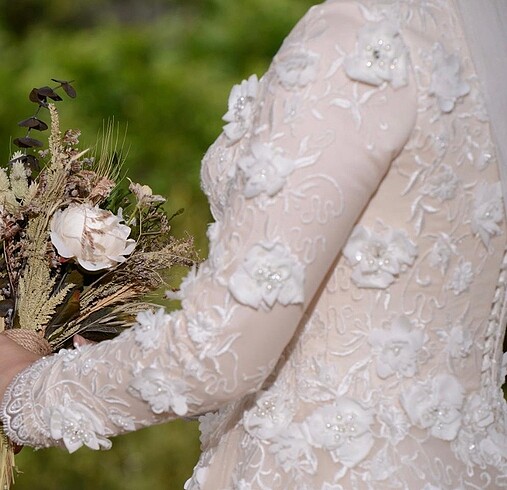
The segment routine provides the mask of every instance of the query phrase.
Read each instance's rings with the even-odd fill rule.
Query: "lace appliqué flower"
[[[440,233],[431,249],[429,256],[429,265],[434,268],[439,269],[442,275],[445,275],[448,269],[451,258],[453,255],[457,254],[457,248],[448,234],[444,233]]]
[[[427,339],[424,331],[413,326],[407,317],[402,316],[393,321],[388,328],[377,328],[371,331],[368,341],[372,347],[372,351],[376,361],[376,370],[379,377],[385,379],[395,374],[399,376],[408,377],[413,377],[417,372],[418,368],[418,364],[422,359],[423,347]]]
[[[470,90],[469,84],[461,80],[461,69],[459,57],[455,54],[447,54],[445,50],[441,44],[437,43],[433,50],[433,69],[429,91],[430,94],[436,97],[440,110],[446,114],[452,111],[458,99],[468,94]]]
[[[490,465],[499,469],[504,472],[507,464],[507,448],[505,443],[507,430],[505,423],[506,405],[502,390],[498,388],[492,388],[470,394],[464,404],[461,428],[456,439],[452,444],[453,450],[461,460],[468,464],[484,466]]]
[[[272,308],[276,301],[284,305],[303,303],[304,297],[304,267],[292,253],[288,247],[280,243],[263,243],[254,245],[247,254],[242,264],[229,280],[229,289],[234,297],[239,302],[257,309],[261,307]]]
[[[148,310],[138,313],[136,318],[137,324],[133,329],[135,341],[144,350],[148,350],[156,348],[160,345],[160,340],[168,323],[170,317],[166,314],[164,309],[161,308],[155,312]]]
[[[86,406],[78,402],[71,401],[67,396],[62,405],[45,409],[44,416],[49,429],[50,436],[55,440],[63,442],[69,453],[73,453],[82,446],[86,446],[92,449],[97,450],[101,448],[110,449],[112,445],[110,441],[104,437],[105,431],[105,427],[103,423],[95,413]]]
[[[256,142],[251,145],[251,154],[240,159],[238,165],[245,177],[244,195],[248,198],[254,197],[262,193],[273,196],[281,190],[285,183],[288,175],[292,172],[295,166],[294,161],[284,157],[281,149],[275,148],[270,144],[265,144]]]
[[[274,67],[277,75],[280,82],[286,89],[291,90],[299,88],[303,88],[316,79],[319,65],[320,55],[307,50],[299,50],[284,55],[275,59]]]
[[[440,168],[438,173],[429,178],[426,184],[422,187],[421,191],[422,193],[438,200],[441,202],[453,199],[456,195],[458,187],[460,182],[458,177],[449,165],[443,164]]]
[[[453,376],[446,374],[441,374],[423,383],[412,385],[402,393],[400,400],[402,405],[413,424],[423,429],[428,429],[433,437],[444,440],[451,441],[456,437],[461,424],[461,411],[464,400],[464,390],[458,380]]]
[[[394,282],[395,278],[408,266],[412,266],[417,255],[417,247],[408,237],[404,230],[394,230],[389,228],[381,235],[361,225],[357,225],[354,229],[348,241],[343,250],[343,254],[353,269],[351,277],[356,286],[363,288],[375,288],[384,289]]]
[[[149,403],[152,410],[155,414],[159,414],[171,411],[180,416],[184,415],[188,412],[187,399],[185,394],[188,390],[187,384],[180,380],[168,379],[168,373],[156,368],[151,367],[142,369],[139,374],[134,377],[130,383],[129,390],[131,394]]]
[[[300,424],[292,423],[288,428],[273,439],[269,447],[269,452],[275,455],[276,463],[287,473],[293,472],[297,474],[302,473],[311,474],[315,474],[317,467],[317,458],[304,433]]]
[[[452,277],[447,287],[457,296],[468,290],[474,279],[474,274],[472,264],[470,261],[465,261],[464,257],[460,257],[459,261],[455,268],[453,272]]]
[[[214,339],[217,333],[217,326],[212,318],[210,318],[209,314],[201,312],[197,312],[195,316],[190,317],[188,320],[188,333],[191,340],[198,346],[203,348]]]
[[[374,441],[370,431],[370,427],[373,421],[371,413],[353,400],[346,397],[340,397],[334,404],[319,408],[306,418],[302,424],[303,432],[312,446],[329,450],[334,462],[338,462],[349,468],[354,466],[366,457],[373,445]]]
[[[387,21],[382,21],[375,23],[368,23],[359,30],[355,53],[345,59],[344,66],[346,73],[351,79],[377,86],[384,82],[388,82],[395,88],[407,85],[408,69],[408,50],[396,26]]]
[[[377,414],[377,418],[381,425],[380,435],[385,438],[393,445],[396,445],[405,438],[408,433],[410,428],[410,424],[405,414],[401,410],[394,406],[380,405]]]
[[[471,225],[472,231],[480,237],[486,248],[489,248],[491,237],[498,235],[502,232],[499,225],[503,219],[503,206],[501,185],[499,182],[491,184],[484,182],[476,187],[475,191]]]
[[[244,80],[241,84],[233,86],[228,102],[228,112],[223,116],[223,120],[228,123],[223,128],[225,134],[231,144],[235,143],[245,135],[250,129],[252,125],[255,112],[255,104],[258,92],[258,87],[259,83],[256,75],[252,75],[248,80]]]
[[[466,359],[470,354],[474,343],[472,335],[469,328],[465,328],[462,324],[458,323],[454,325],[449,325],[445,328],[437,331],[440,340],[446,344],[445,350],[450,358],[455,360]]]

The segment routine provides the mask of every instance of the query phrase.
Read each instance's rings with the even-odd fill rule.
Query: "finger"
[[[84,337],[78,334],[77,334],[73,336],[73,344],[75,348],[82,347],[82,346],[94,344],[95,342],[85,339]]]

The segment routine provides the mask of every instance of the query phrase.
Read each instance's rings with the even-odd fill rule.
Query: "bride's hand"
[[[4,335],[0,334],[0,404],[5,392],[15,375],[16,375],[34,362],[38,360],[41,356],[34,354],[20,346],[15,342]]]

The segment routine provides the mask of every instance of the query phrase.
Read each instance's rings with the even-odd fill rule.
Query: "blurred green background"
[[[131,179],[150,185],[155,192],[170,197],[167,206],[169,213],[184,206],[186,212],[174,222],[174,233],[180,235],[187,230],[195,236],[202,255],[206,255],[205,230],[211,219],[199,185],[199,168],[202,155],[220,132],[231,86],[253,73],[262,74],[292,26],[316,0],[23,0],[0,0],[0,87],[0,116],[1,156],[6,163],[14,149],[10,141],[24,133],[15,123],[32,115],[34,109],[27,96],[32,88],[49,84],[51,78],[74,80],[79,98],[61,103],[62,128],[81,128],[83,146],[92,146],[106,121],[113,117],[123,131],[127,128],[127,168]],[[199,455],[198,430],[195,422],[178,421],[115,439],[110,452],[94,452],[83,449],[72,455],[57,449],[35,451],[25,448],[17,459],[20,471],[14,490],[141,490],[182,489]]]

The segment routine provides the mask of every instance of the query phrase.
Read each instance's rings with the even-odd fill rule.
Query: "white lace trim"
[[[57,355],[42,358],[15,376],[6,391],[0,409],[0,418],[3,426],[3,430],[10,440],[19,445],[29,445],[37,448],[48,447],[58,445],[51,439],[49,428],[43,424],[37,415],[38,412],[33,400],[33,388],[43,372],[58,359]],[[37,426],[37,431],[32,430]]]

